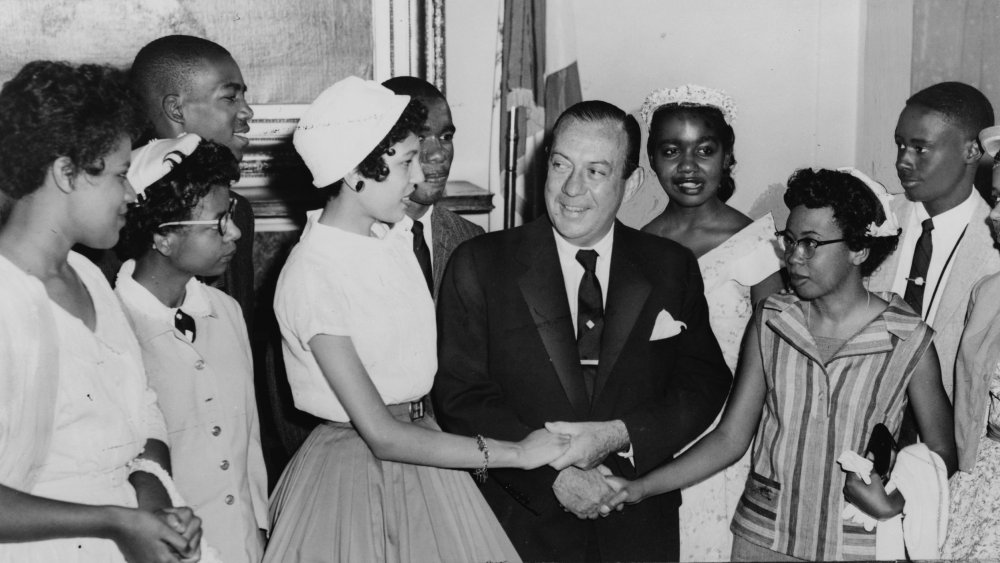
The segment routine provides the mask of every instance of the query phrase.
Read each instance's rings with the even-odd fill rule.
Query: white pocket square
[[[668,311],[664,310],[658,314],[650,337],[650,341],[660,340],[672,337],[680,333],[682,330],[687,328],[685,323],[676,320],[670,315]]]

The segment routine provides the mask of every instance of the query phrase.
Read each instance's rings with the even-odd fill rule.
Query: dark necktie
[[[922,309],[925,289],[927,284],[927,274],[933,250],[931,233],[934,227],[932,219],[928,218],[922,222],[922,231],[915,248],[910,271],[904,296],[904,300],[919,314],[923,313]]]
[[[192,343],[195,341],[196,335],[196,327],[194,319],[180,309],[177,310],[174,316],[174,326],[179,331]]]
[[[575,258],[583,267],[585,271],[581,279],[578,294],[577,336],[578,350],[588,397],[592,401],[600,353],[601,337],[604,324],[602,291],[596,273],[597,252],[593,250],[579,250]]]
[[[915,248],[911,267],[905,292],[904,299],[918,314],[922,315],[924,291],[927,285],[927,275],[932,253],[932,231],[934,227],[932,219],[928,218],[922,222],[922,232]],[[908,404],[901,423],[898,442],[900,448],[917,442],[918,430],[912,404]]]
[[[427,244],[425,242],[423,232],[423,224],[419,221],[414,221],[411,231],[413,236],[413,251],[422,270],[429,290],[433,293],[433,279],[431,257]]]

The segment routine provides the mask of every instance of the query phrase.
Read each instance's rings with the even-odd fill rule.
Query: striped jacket
[[[845,449],[863,453],[873,427],[881,421],[896,435],[907,403],[906,389],[918,360],[931,344],[933,332],[896,294],[880,294],[891,302],[885,311],[848,340],[825,365],[809,332],[799,299],[793,295],[772,295],[755,312],[767,389],[761,420],[754,442],[751,472],[731,525],[732,532],[753,543],[795,557],[812,560],[873,559],[875,554],[875,534],[842,520],[844,475],[835,461]]]

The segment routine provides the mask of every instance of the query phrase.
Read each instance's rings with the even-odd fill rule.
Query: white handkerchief
[[[662,310],[657,317],[650,337],[650,341],[660,340],[672,337],[680,333],[682,329],[687,329],[685,322],[676,321],[666,310]]]

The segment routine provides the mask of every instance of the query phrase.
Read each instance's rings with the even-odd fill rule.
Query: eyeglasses
[[[815,254],[817,248],[825,245],[847,241],[843,238],[831,240],[820,241],[807,237],[796,239],[791,236],[785,231],[779,231],[775,233],[780,247],[786,258],[792,255],[797,249],[802,259],[807,260],[811,259]]]
[[[157,228],[161,228],[170,226],[193,225],[215,225],[220,236],[225,236],[232,224],[232,219],[237,203],[235,198],[230,198],[228,208],[226,212],[216,220],[192,220],[168,222],[160,224]]]

